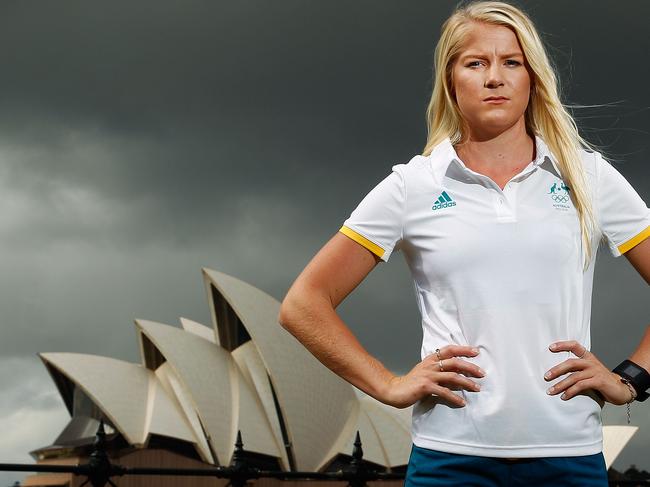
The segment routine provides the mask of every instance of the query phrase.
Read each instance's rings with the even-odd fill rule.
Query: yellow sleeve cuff
[[[369,250],[376,255],[381,258],[385,252],[383,248],[376,244],[371,241],[348,227],[344,225],[340,229],[339,231],[364,247]]]
[[[620,253],[622,254],[626,252],[634,247],[650,236],[650,225],[647,228],[635,236],[631,238],[617,247]]]

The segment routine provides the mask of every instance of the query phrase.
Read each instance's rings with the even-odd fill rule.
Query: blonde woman
[[[595,256],[601,238],[615,256],[623,254],[650,284],[650,210],[630,184],[579,135],[576,125],[559,100],[556,78],[542,43],[530,19],[519,9],[502,2],[475,2],[458,8],[443,25],[435,56],[435,83],[427,114],[429,134],[423,153],[393,167],[391,173],[366,195],[340,229],[299,275],[282,303],[279,321],[327,367],[381,402],[400,408],[413,405],[412,448],[406,479],[408,486],[468,485],[608,485],[602,450],[601,409],[605,402],[621,405],[646,398],[650,380],[650,326],[632,356],[610,372],[590,350],[590,309]],[[367,353],[335,312],[337,305],[382,261],[387,261],[394,251],[402,251],[411,272],[423,328],[422,360],[405,376],[396,376]]]

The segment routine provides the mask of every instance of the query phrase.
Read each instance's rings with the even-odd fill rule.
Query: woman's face
[[[529,101],[531,79],[525,63],[523,52],[513,31],[504,26],[472,22],[470,26],[469,34],[452,68],[452,85],[454,94],[461,113],[469,128],[472,138],[482,140],[496,136],[518,123],[525,124],[524,114]],[[488,97],[503,97],[499,100],[489,101]]]

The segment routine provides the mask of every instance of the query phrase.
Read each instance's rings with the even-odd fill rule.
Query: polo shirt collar
[[[444,163],[435,165],[433,169],[438,168],[444,172],[447,168],[449,164],[454,163],[467,171],[467,168],[458,156],[448,136],[443,141],[433,148],[430,157]],[[535,135],[536,153],[536,157],[532,164],[538,167],[546,162],[550,163],[558,176],[562,175],[561,174],[555,158],[542,138],[537,134]]]
[[[532,162],[537,166],[541,166],[547,159],[551,163],[554,169],[558,176],[562,175],[561,174],[557,161],[554,155],[553,155],[543,139],[539,135],[535,134],[536,154],[536,159]]]

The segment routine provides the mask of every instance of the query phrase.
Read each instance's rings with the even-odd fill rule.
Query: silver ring
[[[587,350],[585,346],[585,349],[582,355],[577,357],[580,359],[582,359],[586,354],[588,350]]]
[[[442,360],[440,356],[440,349],[436,349],[435,352],[439,361],[441,361]]]
[[[441,373],[442,372],[444,372],[444,369],[442,364],[442,360],[440,360],[438,365],[439,365]]]

